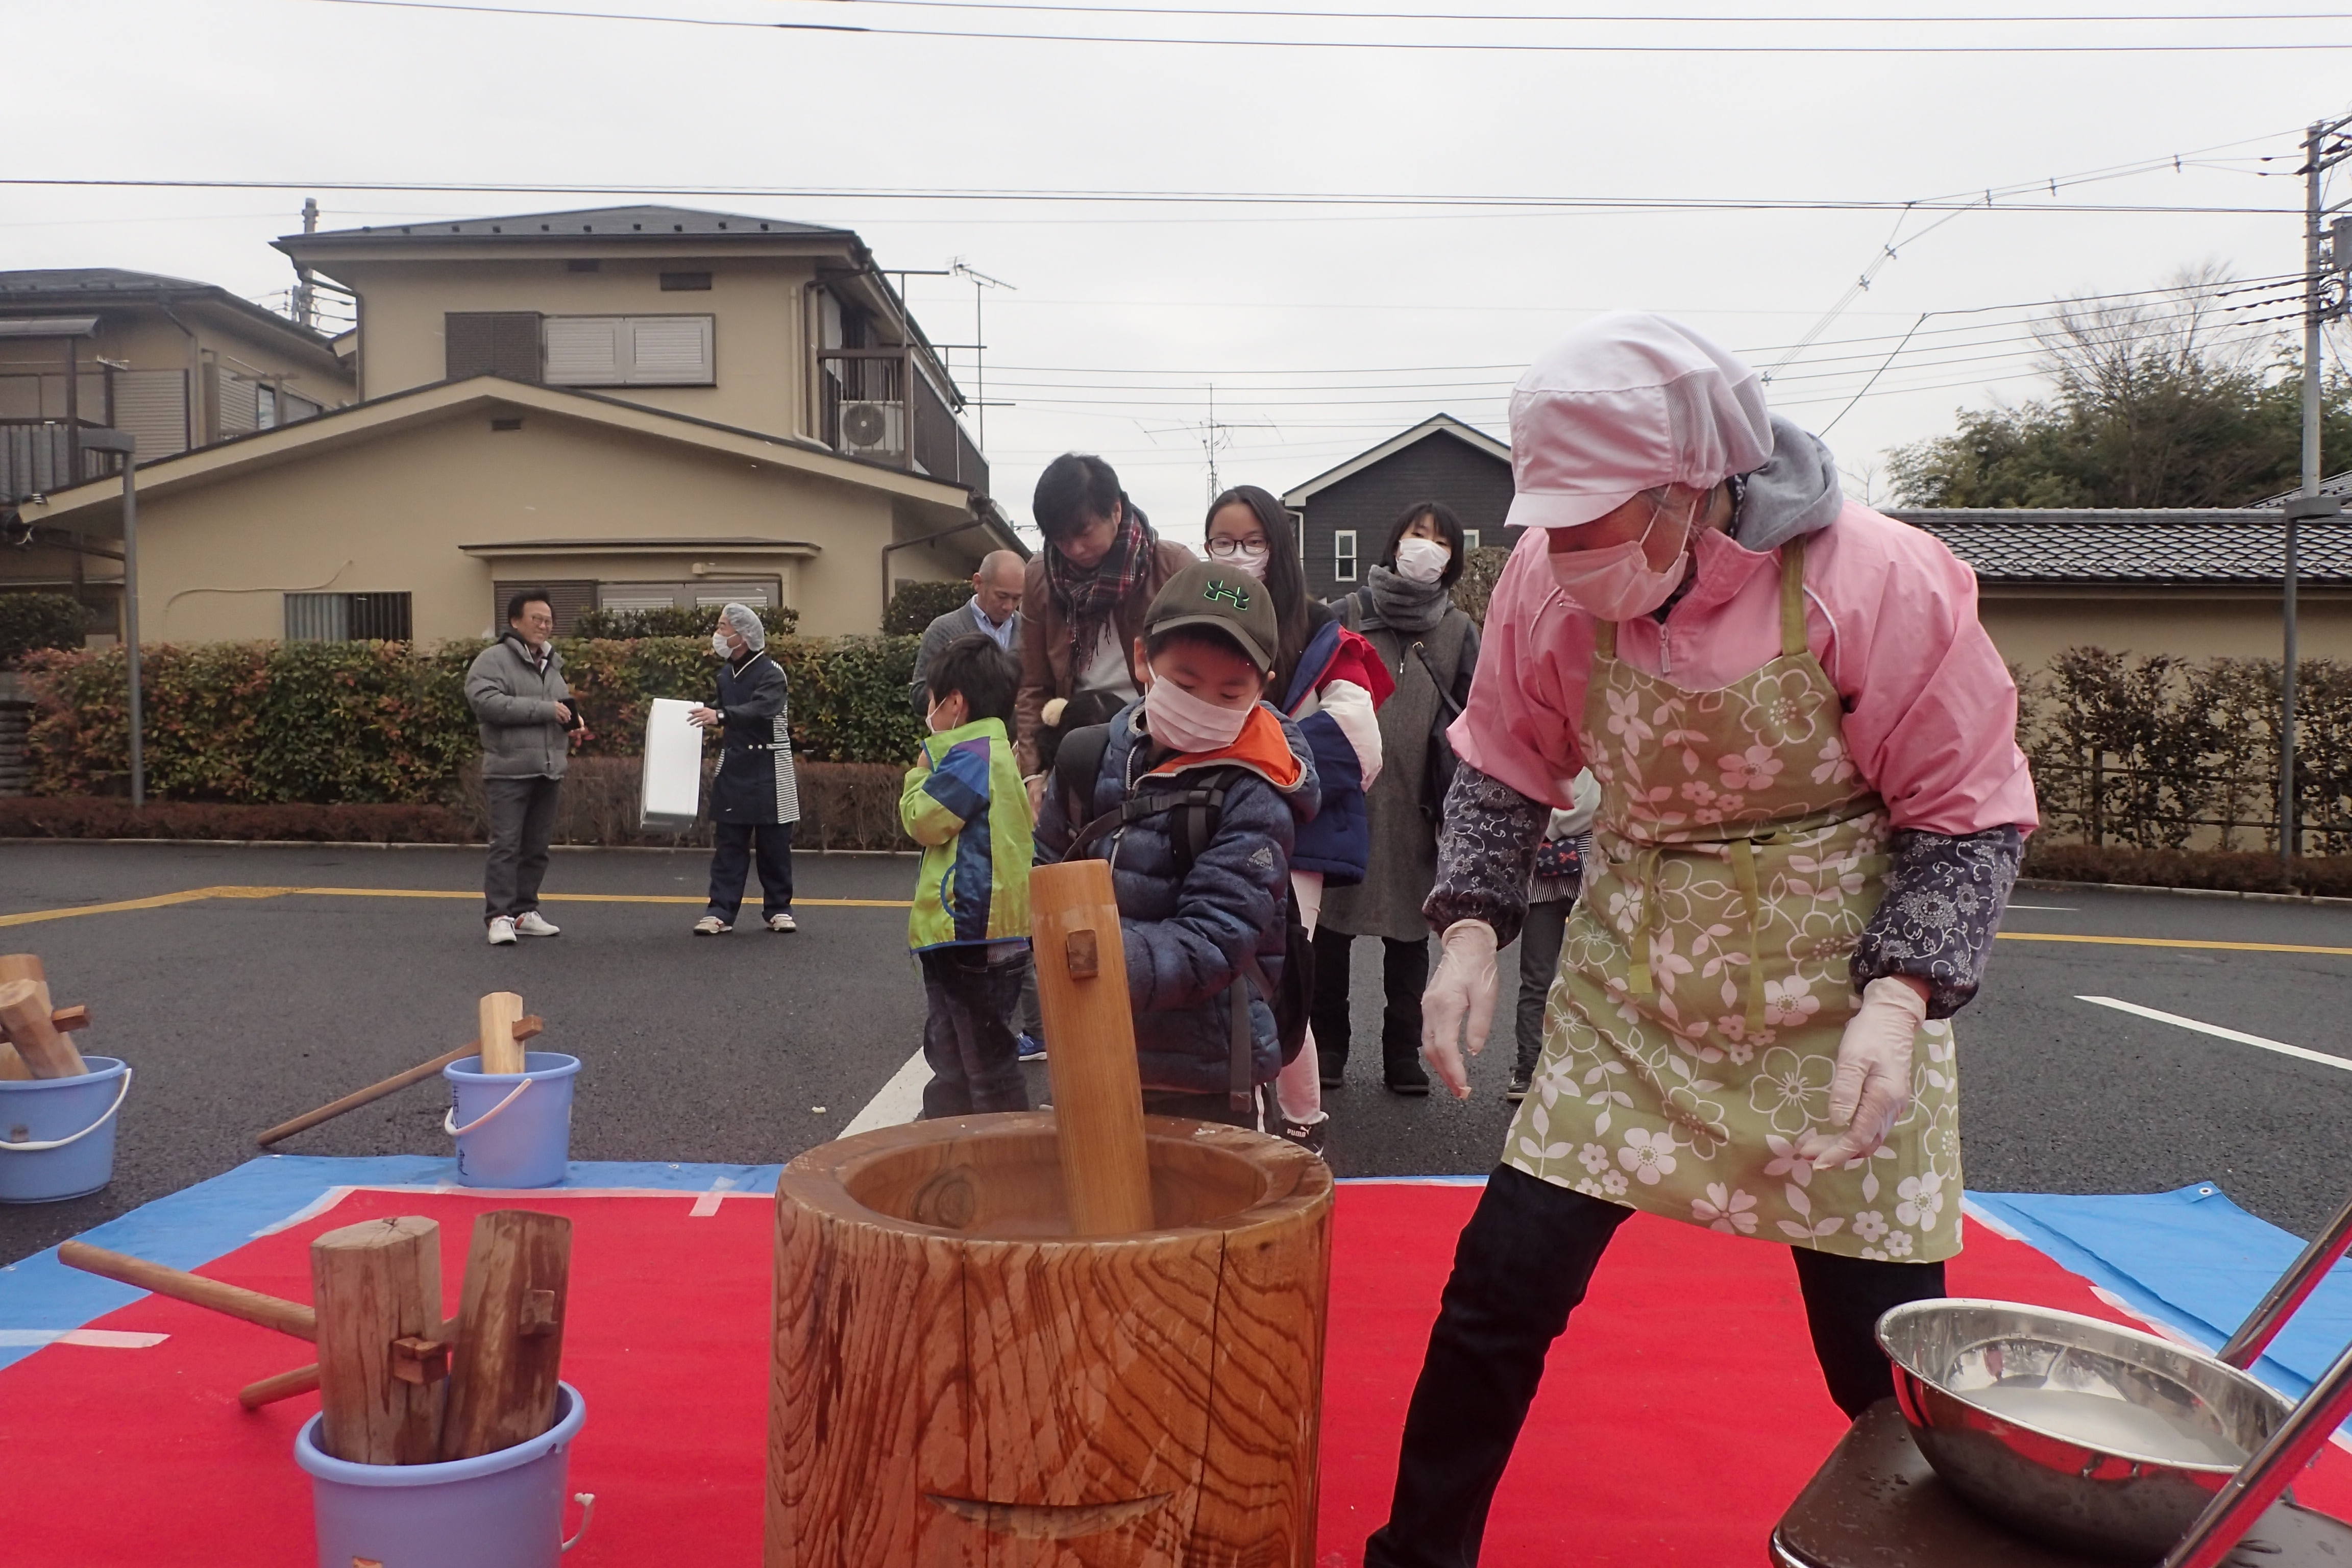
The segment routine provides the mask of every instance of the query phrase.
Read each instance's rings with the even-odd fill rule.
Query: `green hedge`
[[[482,644],[458,642],[423,651],[397,642],[155,645],[143,651],[148,786],[159,797],[247,804],[424,804],[442,802],[479,754],[476,724],[463,699],[463,674]],[[770,646],[790,678],[795,748],[811,761],[904,764],[914,754],[922,731],[904,703],[916,646],[911,637],[776,640]],[[36,703],[28,755],[36,795],[58,795],[98,793],[127,772],[127,710],[123,652],[115,649],[32,652],[23,664]],[[706,638],[646,638],[620,641],[559,639],[568,679],[593,735],[579,754],[627,757],[639,752],[648,704],[656,697],[708,699],[716,663]]]
[[[724,605],[711,605],[690,609],[669,606],[637,610],[595,609],[583,612],[575,622],[573,636],[581,639],[598,640],[656,637],[690,637],[707,641],[715,630]],[[798,610],[783,606],[762,606],[754,611],[771,637],[789,637],[797,630]]]
[[[81,645],[89,619],[86,609],[72,596],[60,594],[26,592],[0,594],[0,668],[9,668],[33,650],[77,648]]]
[[[962,606],[973,596],[973,590],[970,580],[947,581],[899,581],[886,609],[882,627],[886,634],[920,636],[938,616]]]

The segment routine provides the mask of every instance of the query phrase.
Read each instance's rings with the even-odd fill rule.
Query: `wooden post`
[[[1102,860],[1084,859],[1032,870],[1030,884],[1034,957],[1042,1019],[1051,1047],[1048,1065],[1065,1186],[1074,1233],[1081,1237],[1124,1236],[1152,1228],[1153,1210],[1143,1131],[1139,1075],[1121,931],[1109,865]]]
[[[52,1005],[46,982],[20,980],[0,985],[0,1026],[35,1078],[48,1079],[83,1075],[89,1070],[69,1037],[57,1029],[52,1020]]]
[[[421,1216],[369,1220],[326,1233],[311,1244],[322,1424],[320,1446],[331,1456],[355,1463],[400,1464],[432,1462],[438,1455],[442,1389],[434,1380],[413,1381],[403,1375],[397,1341],[438,1339],[442,1323],[441,1263],[437,1224]]]
[[[446,1460],[474,1458],[503,1449],[543,1434],[554,1421],[567,1300],[572,1225],[568,1218],[525,1210],[501,1210],[482,1215],[476,1219],[467,1261],[439,1457]]]
[[[24,979],[46,983],[45,969],[41,959],[35,953],[0,955],[0,985]],[[0,1080],[28,1080],[33,1075],[20,1055],[5,1037],[0,1037]]]
[[[72,1239],[59,1245],[58,1260],[67,1266],[231,1316],[307,1341],[317,1338],[314,1309]]]
[[[436,1074],[450,1064],[480,1054],[481,1045],[478,1039],[290,1120],[257,1135],[256,1143],[264,1148]],[[525,1016],[512,1026],[511,1037],[518,1044],[543,1033],[543,1021],[534,1016]]]
[[[525,1055],[515,1033],[515,1025],[523,1016],[523,1000],[518,993],[502,992],[485,994],[480,1000],[478,1038],[483,1072],[487,1074],[520,1074],[526,1070]]]

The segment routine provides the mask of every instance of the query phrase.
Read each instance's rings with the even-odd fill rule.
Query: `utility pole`
[[[306,265],[297,264],[298,281],[293,296],[291,315],[299,324],[315,331],[318,327],[312,269]],[[315,197],[306,197],[301,213],[303,233],[309,235],[317,233],[320,209]]]
[[[2340,517],[2340,502],[2322,496],[2322,331],[2324,323],[2345,314],[2346,298],[2342,272],[2352,258],[2327,243],[2323,188],[2326,171],[2352,156],[2352,142],[2344,136],[2352,116],[2310,124],[2305,142],[2306,193],[2300,492],[2284,504],[2283,594],[2283,675],[2280,746],[2280,850],[2284,868],[2291,874],[2299,846],[2296,805],[2297,592],[2299,571],[2299,526],[2304,521]]]

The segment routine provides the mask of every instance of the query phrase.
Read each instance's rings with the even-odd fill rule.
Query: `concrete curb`
[[[152,837],[76,838],[44,837],[0,837],[0,845],[54,845],[84,844],[166,846],[241,848],[282,847],[383,850],[438,849],[487,849],[486,842],[406,842],[282,840],[222,840]],[[559,845],[549,846],[554,852],[641,853],[659,855],[692,855],[707,858],[711,852],[708,847]],[[848,858],[920,858],[920,850],[803,849],[796,847],[794,853]]]
[[[2021,878],[2014,886],[2036,890],[2066,891],[2092,890],[2108,892],[2310,905],[2352,906],[2352,898],[2125,884],[2097,884]]]

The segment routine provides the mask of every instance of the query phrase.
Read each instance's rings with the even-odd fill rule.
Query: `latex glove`
[[[1470,1055],[1481,1054],[1490,1033],[1497,992],[1496,944],[1495,930],[1483,921],[1466,920],[1454,922],[1443,932],[1441,963],[1424,992],[1422,1055],[1425,1064],[1458,1100],[1467,1100],[1470,1089],[1457,1036],[1465,1037]]]
[[[1827,1171],[1868,1155],[1881,1146],[1910,1105],[1912,1091],[1912,1053],[1915,1032],[1926,1019],[1927,1003],[1915,984],[1903,976],[1883,976],[1864,986],[1859,1008],[1843,1030],[1827,1110],[1832,1131],[1814,1131],[1800,1152],[1811,1159],[1815,1171]]]

